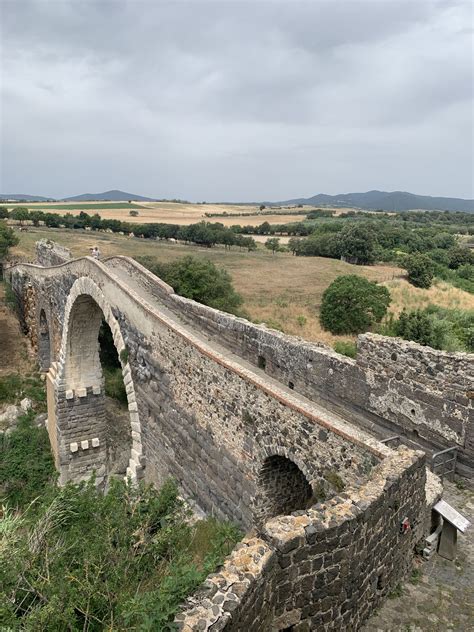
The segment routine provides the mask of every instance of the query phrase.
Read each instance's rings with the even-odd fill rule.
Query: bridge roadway
[[[126,287],[129,293],[137,295],[153,314],[207,355],[258,386],[270,395],[325,427],[359,445],[363,446],[380,458],[391,455],[392,450],[370,435],[342,417],[291,389],[281,382],[269,376],[261,369],[226,348],[209,335],[205,335],[189,325],[177,312],[164,305],[163,301],[156,297],[150,288],[150,282],[162,283],[150,273],[144,275],[144,269],[131,258],[114,256],[101,261],[113,276]]]

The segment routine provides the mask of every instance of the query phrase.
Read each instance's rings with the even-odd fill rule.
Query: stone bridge
[[[61,482],[82,480],[95,472],[98,484],[105,484],[114,471],[114,421],[107,416],[98,338],[103,319],[109,325],[120,360],[128,402],[129,426],[118,440],[127,451],[126,475],[159,485],[170,475],[177,480],[184,496],[200,511],[239,523],[246,531],[256,527],[260,538],[243,541],[246,557],[237,553],[228,563],[231,570],[210,581],[211,594],[193,602],[181,617],[183,629],[278,630],[355,629],[408,569],[415,545],[429,529],[431,504],[440,494],[433,476],[426,472],[423,453],[402,447],[393,451],[374,437],[396,432],[428,450],[455,444],[461,449],[461,465],[467,473],[473,446],[472,422],[473,356],[437,352],[411,343],[369,335],[359,336],[357,361],[341,356],[324,346],[305,342],[179,297],[172,289],[133,260],[116,255],[99,262],[88,257],[68,261],[68,255],[40,242],[37,265],[19,263],[7,272],[18,299],[22,320],[39,354],[39,363],[48,376],[48,428]],[[401,535],[400,524],[408,517],[410,531]],[[235,593],[234,583],[243,584]]]

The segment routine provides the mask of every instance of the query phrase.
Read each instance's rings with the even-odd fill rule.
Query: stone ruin
[[[108,455],[113,454],[113,421],[105,413],[103,376],[98,353],[98,330],[103,319],[109,324],[120,359],[128,401],[130,436],[127,475],[159,485],[172,475],[191,504],[207,514],[238,523],[247,534],[226,561],[222,570],[211,577],[185,605],[176,620],[182,630],[329,630],[356,629],[400,581],[411,566],[415,548],[431,531],[431,509],[442,493],[438,479],[426,469],[426,453],[455,444],[459,450],[459,471],[472,474],[473,356],[441,352],[404,341],[367,334],[359,337],[356,361],[339,355],[326,347],[291,337],[176,296],[172,289],[129,257],[112,257],[97,262],[89,257],[58,262],[56,248],[38,245],[39,265],[19,264],[9,270],[10,280],[19,302],[23,324],[37,348],[42,369],[47,372],[49,432],[61,482],[83,480],[94,471],[100,485],[112,474]],[[393,449],[378,440],[395,432],[405,444]]]

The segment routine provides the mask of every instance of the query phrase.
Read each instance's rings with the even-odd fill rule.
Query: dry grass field
[[[133,223],[171,223],[183,225],[187,225],[201,221],[219,222],[227,226],[239,224],[256,226],[267,220],[270,224],[286,223],[304,220],[306,216],[300,211],[315,211],[314,207],[308,206],[298,209],[284,207],[272,214],[261,214],[258,205],[204,204],[161,202],[138,202],[127,205],[127,202],[101,202],[95,203],[88,202],[84,203],[33,203],[21,204],[32,210],[37,209],[46,212],[77,215],[82,211],[92,214],[96,212],[104,219],[116,219]],[[226,213],[227,217],[207,217],[205,213]],[[334,213],[338,215],[353,209],[348,208],[334,209]],[[137,217],[130,216],[129,210],[135,210],[139,213]],[[253,213],[248,216],[238,215],[241,213]],[[10,209],[15,205],[9,204],[5,205]],[[266,212],[272,210],[267,207]]]
[[[75,257],[89,254],[89,248],[97,244],[102,255],[121,254],[131,256],[153,256],[159,261],[168,262],[189,254],[209,259],[216,264],[225,268],[232,276],[236,288],[244,297],[244,308],[252,320],[265,322],[290,334],[333,345],[336,340],[352,340],[351,336],[334,336],[322,330],[319,324],[318,316],[322,294],[328,285],[338,276],[344,274],[357,274],[386,284],[392,295],[391,312],[399,313],[404,306],[410,309],[426,306],[431,303],[444,307],[474,309],[474,296],[444,283],[435,284],[430,290],[415,289],[404,280],[402,270],[388,266],[356,266],[332,259],[313,257],[294,257],[288,253],[278,253],[274,255],[261,246],[253,254],[235,249],[227,251],[222,247],[207,249],[201,247],[139,239],[119,235],[73,230],[32,228],[26,233],[20,233],[20,243],[12,252],[12,258],[34,259],[34,242],[41,238],[52,239],[71,249]]]

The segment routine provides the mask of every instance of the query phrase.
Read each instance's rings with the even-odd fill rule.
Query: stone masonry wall
[[[298,632],[317,630],[357,630],[368,616],[395,587],[410,568],[411,555],[423,527],[420,517],[426,511],[424,489],[425,478],[424,455],[401,447],[391,458],[387,458],[373,470],[370,480],[362,488],[350,490],[327,503],[317,505],[306,511],[276,518],[266,523],[260,536],[246,538],[227,559],[222,571],[210,576],[197,594],[188,600],[176,620],[182,632],[205,630],[233,632],[262,632],[291,629]],[[406,517],[410,523],[410,529],[402,533],[401,524]]]
[[[70,250],[53,241],[43,239],[35,243],[36,260],[38,264],[46,267],[51,266],[59,265],[67,261],[71,260],[72,256]]]
[[[158,280],[139,264],[129,259],[118,257],[136,280],[198,329],[207,333],[233,352],[257,366],[264,367],[267,374],[286,384],[291,384],[294,390],[329,407],[384,438],[391,434],[401,435],[406,444],[423,448],[428,454],[456,445],[458,449],[458,471],[467,476],[474,475],[474,356],[470,354],[443,352],[399,339],[367,334],[359,336],[357,360],[339,355],[324,345],[298,339],[202,305],[174,294],[169,286]]]

